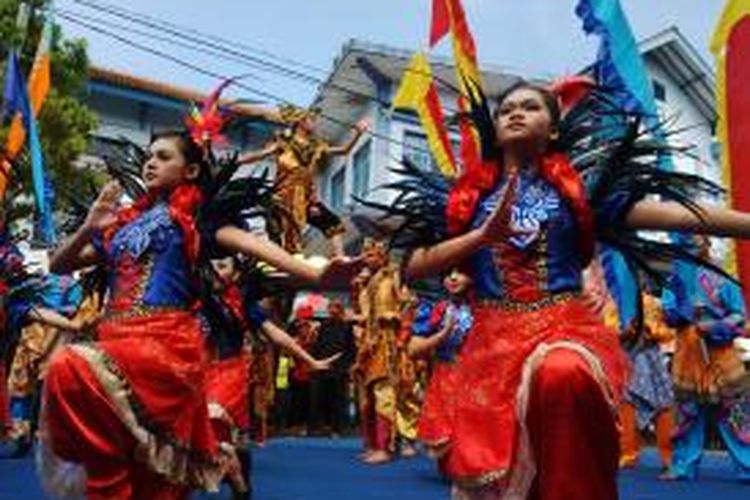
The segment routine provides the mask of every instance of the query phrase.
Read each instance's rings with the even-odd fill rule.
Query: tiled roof
[[[204,93],[166,83],[137,76],[117,70],[109,69],[92,65],[89,69],[89,78],[94,81],[105,82],[116,86],[134,89],[182,101],[192,101],[198,103],[208,96]],[[245,104],[232,104],[230,109],[248,118],[253,117],[264,118],[271,121],[278,121],[275,109]]]

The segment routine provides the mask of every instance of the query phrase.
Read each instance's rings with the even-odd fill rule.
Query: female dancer
[[[66,347],[52,360],[47,377],[46,398],[46,426],[52,450],[63,459],[81,464],[86,470],[86,487],[89,498],[183,498],[193,486],[215,489],[222,475],[216,441],[210,426],[205,395],[205,376],[209,360],[201,317],[195,312],[198,304],[197,268],[210,247],[251,255],[304,280],[326,284],[341,277],[345,283],[356,265],[339,258],[321,272],[294,258],[279,247],[230,224],[231,217],[206,222],[206,207],[201,207],[203,196],[215,193],[217,189],[200,189],[212,180],[205,150],[184,133],[166,133],[153,139],[141,175],[148,192],[131,207],[119,209],[120,189],[116,184],[106,185],[80,229],[52,256],[51,271],[63,272],[103,262],[110,270],[110,296],[94,342]],[[200,207],[203,221],[199,227],[195,217]]]
[[[245,152],[238,158],[241,164],[251,164],[273,156],[276,164],[276,182],[274,191],[285,213],[276,220],[272,217],[271,221],[279,225],[273,232],[278,233],[281,246],[291,253],[300,253],[302,249],[302,233],[308,223],[320,230],[330,241],[332,255],[343,255],[343,241],[342,236],[345,230],[341,219],[318,198],[315,183],[315,174],[329,157],[348,155],[359,139],[369,128],[368,122],[359,122],[353,127],[350,139],[342,145],[331,145],[314,133],[318,117],[318,111],[314,109],[306,110],[291,105],[281,106],[278,113],[280,121],[288,126],[260,151]]]
[[[459,351],[473,323],[473,318],[469,301],[472,282],[470,276],[455,268],[443,280],[443,286],[449,295],[448,299],[439,302],[433,307],[421,307],[412,329],[412,335],[407,348],[412,357],[434,353],[430,377],[418,423],[418,436],[426,445],[431,454],[437,458],[441,473],[444,469],[443,458],[446,451],[445,446],[450,440],[450,416],[453,406],[452,401],[456,396],[456,391],[461,390],[455,384],[455,368]]]
[[[481,134],[485,162],[467,167],[450,192],[444,223],[451,235],[438,244],[418,248],[409,255],[404,267],[407,278],[420,278],[468,261],[474,282],[474,325],[458,357],[458,386],[469,388],[456,399],[445,464],[457,498],[617,499],[618,435],[615,423],[616,404],[627,380],[627,363],[615,332],[604,327],[580,299],[581,271],[591,259],[597,237],[612,242],[638,241],[641,249],[668,248],[637,239],[636,229],[709,232],[750,238],[750,216],[732,211],[693,205],[688,200],[697,179],[658,170],[654,141],[639,141],[638,120],[625,120],[620,136],[610,137],[618,130],[609,123],[610,141],[594,149],[594,126],[617,114],[581,115],[580,106],[604,106],[603,94],[588,94],[569,114],[577,128],[578,141],[566,144],[558,97],[547,90],[521,81],[499,97],[496,114],[491,117],[483,99],[474,103],[473,116]],[[431,202],[419,205],[405,198],[390,213],[404,213],[404,205],[435,207],[437,182],[425,182]],[[661,202],[643,199],[652,192],[678,200]],[[577,169],[588,165],[586,185]],[[425,221],[420,212],[422,228],[435,225],[434,220]],[[579,163],[575,168],[565,150]],[[401,189],[415,191],[414,183]]]
[[[263,310],[253,299],[251,293],[252,283],[242,283],[243,278],[237,257],[230,256],[222,259],[213,259],[211,263],[216,274],[214,281],[214,290],[236,327],[237,332],[223,332],[243,342],[239,351],[231,349],[212,365],[208,374],[206,391],[210,418],[215,435],[222,445],[236,451],[244,470],[249,466],[248,434],[250,426],[251,401],[249,393],[253,363],[252,347],[254,334],[261,333],[277,345],[307,364],[313,370],[327,370],[340,354],[320,360],[314,358],[286,332],[272,323]],[[245,482],[249,471],[243,470],[243,475],[233,474],[229,478],[235,498],[246,498],[249,487]]]

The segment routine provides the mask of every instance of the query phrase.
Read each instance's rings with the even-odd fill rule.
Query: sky
[[[407,49],[426,49],[431,0],[130,0],[126,2],[111,0],[56,0],[57,18],[67,36],[87,38],[92,62],[97,65],[206,92],[216,84],[217,78],[124,44],[93,29],[105,30],[213,74],[226,76],[249,75],[242,80],[245,87],[235,90],[235,96],[266,104],[275,104],[280,100],[306,105],[312,101],[320,83],[332,66],[343,45],[352,38]],[[528,77],[550,78],[575,72],[594,61],[598,44],[595,38],[585,36],[574,10],[577,0],[462,0],[474,35],[480,62]],[[708,50],[708,41],[726,0],[620,0],[638,39],[647,37],[675,25],[713,68],[713,62]],[[169,22],[184,44],[196,32],[229,40],[235,53],[233,61],[167,44],[162,38],[168,35],[162,21]],[[285,68],[294,68],[306,78],[283,76],[236,58],[249,56],[269,57]],[[93,7],[110,7],[121,5],[142,21],[146,15],[153,26],[161,26],[160,30],[131,23]],[[447,39],[434,51],[441,55],[449,55],[450,45]],[[90,27],[77,24],[63,16],[85,23]]]

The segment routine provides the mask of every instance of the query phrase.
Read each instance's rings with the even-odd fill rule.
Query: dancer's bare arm
[[[316,359],[306,350],[292,337],[288,333],[271,322],[267,320],[262,324],[261,328],[264,334],[274,343],[287,351],[295,357],[305,362],[312,370],[325,370],[330,369],[333,362],[341,356],[340,353],[321,360]]]
[[[740,238],[745,239],[750,238],[750,214],[734,210],[703,204],[699,205],[700,210],[698,214],[675,202],[665,202],[650,200],[644,200],[635,204],[626,216],[625,222],[630,228],[642,230],[675,231],[707,234],[716,236]]]
[[[325,287],[330,286],[348,286],[352,279],[359,271],[362,265],[361,258],[333,257],[324,268],[318,269],[301,260],[294,257],[280,246],[268,240],[233,226],[225,226],[217,231],[216,240],[223,248],[257,258],[293,276],[310,283],[318,284]]]
[[[445,326],[429,337],[422,337],[412,336],[407,347],[408,353],[411,357],[418,357],[429,353],[435,350],[446,338],[455,326],[455,319],[451,316],[446,322]]]
[[[104,229],[114,223],[117,218],[116,214],[120,197],[123,190],[117,182],[110,182],[104,187],[91,208],[83,225],[64,243],[55,251],[50,260],[50,272],[64,274],[98,263],[99,257],[90,241],[97,231]]]
[[[262,149],[255,151],[251,151],[242,153],[238,158],[238,163],[242,165],[246,164],[250,164],[258,162],[275,154],[278,152],[278,143],[274,141],[268,144]]]
[[[485,245],[507,236],[509,231],[510,209],[517,190],[517,181],[515,178],[508,181],[505,190],[493,211],[487,218],[481,226],[456,237],[444,241],[434,246],[418,248],[410,255],[404,267],[404,274],[407,279],[418,279],[434,275],[458,265]]]
[[[351,151],[358,140],[363,134],[365,132],[369,130],[369,123],[363,120],[357,123],[352,129],[352,134],[349,140],[344,144],[340,146],[333,146],[328,149],[328,153],[331,155],[346,155]]]

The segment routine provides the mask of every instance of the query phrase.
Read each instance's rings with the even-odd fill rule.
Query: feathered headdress
[[[564,117],[573,108],[589,95],[596,87],[596,82],[592,79],[586,76],[578,75],[563,77],[555,80],[546,88],[557,96],[561,114]]]
[[[317,117],[320,113],[320,109],[315,108],[306,109],[287,103],[281,105],[279,108],[279,116],[283,123],[290,126],[296,124],[309,117]]]
[[[220,96],[224,89],[235,81],[231,78],[223,81],[216,87],[204,101],[199,109],[195,103],[191,103],[190,109],[185,121],[186,126],[194,142],[199,145],[205,148],[215,145],[222,145],[227,143],[226,137],[221,133],[228,119],[228,114],[221,107],[219,103]]]

